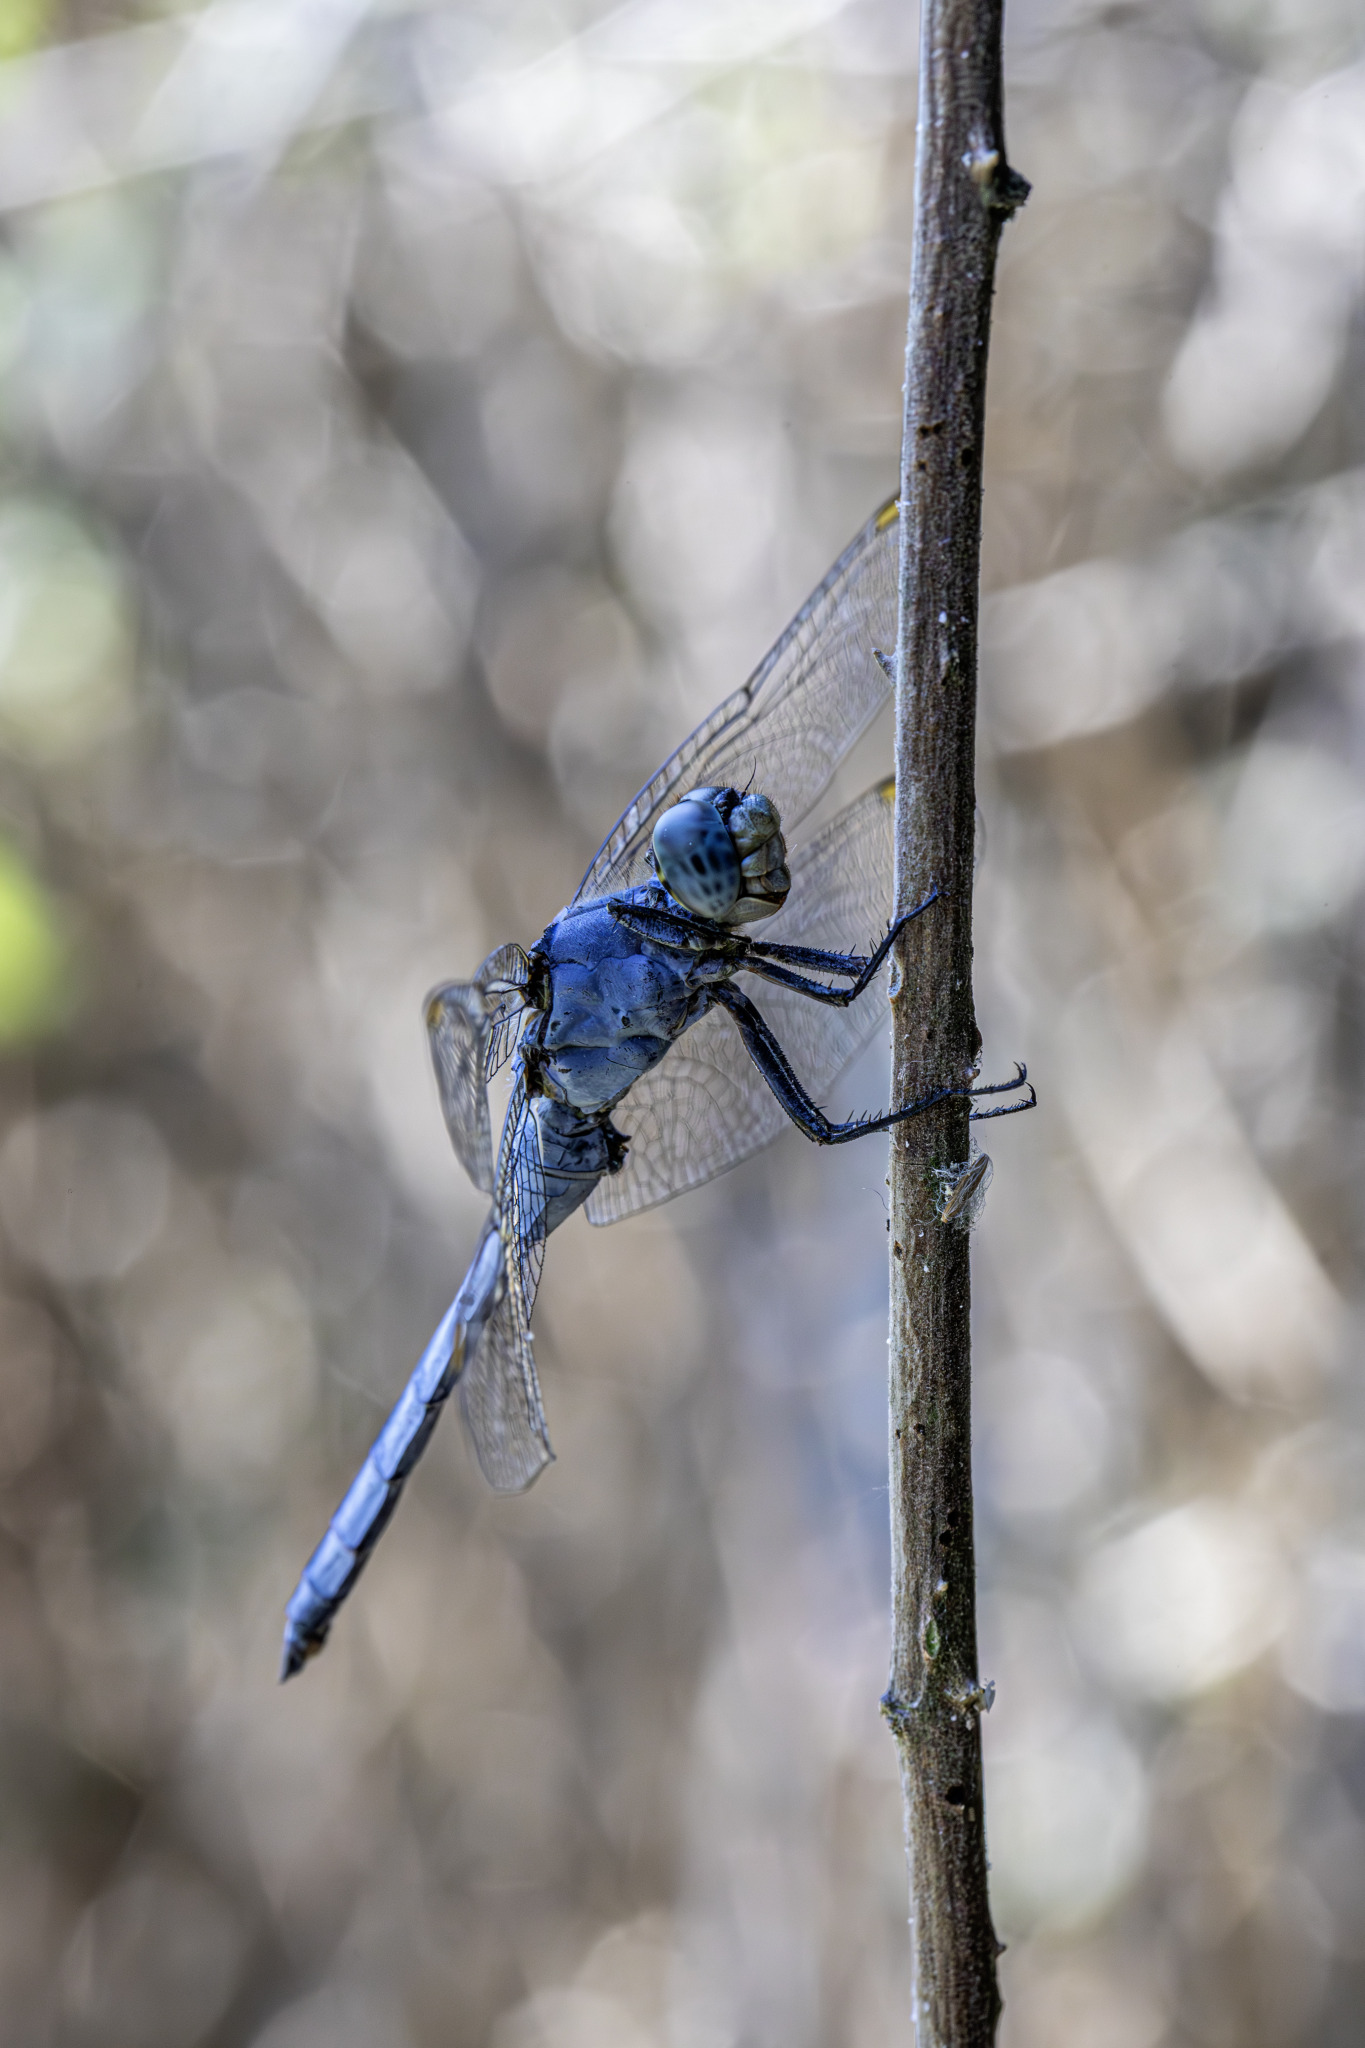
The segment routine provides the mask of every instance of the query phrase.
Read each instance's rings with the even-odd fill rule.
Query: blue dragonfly
[[[703,1182],[759,1150],[790,1121],[818,1144],[838,1144],[890,1128],[947,1098],[1028,1091],[982,1118],[1033,1106],[1023,1066],[1011,1081],[982,1087],[965,1074],[886,1114],[834,1123],[817,1103],[886,1016],[888,955],[901,930],[935,903],[937,891],[892,923],[894,784],[879,783],[788,854],[785,834],[810,814],[848,751],[886,701],[897,607],[898,525],[894,500],[865,526],[745,685],[722,702],[640,790],[598,852],[573,899],[532,947],[501,945],[468,982],[447,982],[428,997],[427,1021],[442,1107],[457,1156],[492,1205],[464,1281],[288,1601],[281,1678],[291,1678],[320,1647],[385,1526],[454,1388],[483,1473],[498,1491],[523,1491],[552,1458],[529,1330],[548,1235],[582,1206],[592,1224],[610,1224]],[[487,1086],[510,1058],[512,1088],[495,1160]],[[866,954],[844,951],[848,932],[885,932]],[[746,928],[770,919],[777,939],[755,939]],[[763,983],[762,1011],[736,977]]]

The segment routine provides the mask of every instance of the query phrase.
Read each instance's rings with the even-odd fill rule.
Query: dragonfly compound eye
[[[671,807],[660,818],[653,834],[653,847],[659,874],[669,892],[688,909],[707,919],[718,920],[736,904],[742,888],[739,856],[732,837],[713,802],[690,798]]]

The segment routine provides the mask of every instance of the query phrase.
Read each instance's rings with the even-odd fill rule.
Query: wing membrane
[[[500,946],[485,960],[476,978],[483,991],[487,1008],[488,1036],[485,1057],[485,1080],[491,1080],[504,1064],[514,1045],[525,1009],[530,967],[528,956],[521,946],[510,942]]]
[[[499,1492],[520,1492],[530,1485],[553,1456],[548,1439],[529,1333],[509,1292],[504,1295],[486,1326],[458,1383],[462,1413],[481,1469],[490,1485]]]
[[[492,1193],[493,1179],[490,1124],[485,1067],[487,1029],[485,1006],[477,983],[450,982],[437,989],[427,998],[426,1019],[441,1105],[454,1148],[472,1183],[485,1193]]]
[[[778,942],[869,953],[882,937],[892,915],[894,892],[894,782],[887,780],[847,807],[798,855],[793,865],[793,888],[786,906],[763,931]],[[818,1004],[792,991],[755,979],[746,985],[788,1054],[799,1077],[818,1103],[887,1017],[889,964],[856,1002],[844,1009]]]
[[[509,1292],[515,1292],[523,1321],[529,1326],[543,1268],[546,1236],[545,1216],[547,1197],[539,1124],[525,1090],[524,1078],[519,1072],[505,1123],[500,1152],[495,1204],[507,1259]]]
[[[426,1019],[441,1105],[455,1151],[474,1185],[487,1194],[493,1192],[493,1168],[487,1083],[505,1060],[517,1033],[524,1005],[529,963],[520,946],[503,945],[485,961],[472,982],[446,982],[427,998]]]
[[[889,695],[891,685],[874,652],[891,650],[897,626],[898,526],[895,500],[884,506],[842,556],[746,684],[724,701],[692,734],[636,796],[601,847],[574,900],[629,887],[646,878],[645,858],[657,816],[686,788],[702,784],[745,785],[750,779],[776,802],[787,830],[795,826],[817,801],[843,758]]]
[[[613,1118],[633,1140],[621,1173],[601,1180],[585,1207],[593,1224],[614,1222],[707,1180],[762,1148],[787,1124],[786,1115],[756,1070],[729,1018],[712,1010],[684,1035],[656,1068],[636,1082]],[[767,929],[781,942],[836,951],[873,946],[892,914],[894,785],[888,781],[852,803],[792,859],[793,886],[787,903]],[[754,980],[751,991],[807,1089],[818,1101],[885,1018],[887,994],[885,973],[849,1008],[829,1007],[772,984]]]
[[[519,1074],[504,1123],[493,1207],[503,1251],[503,1290],[459,1382],[462,1411],[482,1470],[496,1491],[523,1491],[552,1458],[534,1359],[530,1320],[544,1259],[545,1184],[538,1123]]]

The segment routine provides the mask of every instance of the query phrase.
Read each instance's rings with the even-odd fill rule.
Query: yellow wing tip
[[[889,806],[894,806],[896,791],[896,783],[894,775],[884,779],[876,785],[876,794]]]
[[[880,510],[876,516],[875,523],[875,530],[879,533],[883,532],[897,520],[899,509],[899,498],[897,496],[890,499]]]

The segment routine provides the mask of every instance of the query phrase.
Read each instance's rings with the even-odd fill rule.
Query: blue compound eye
[[[717,920],[735,905],[741,891],[741,873],[736,847],[717,809],[710,801],[687,799],[666,810],[654,830],[652,843],[660,877],[671,894],[688,909],[705,918]]]

